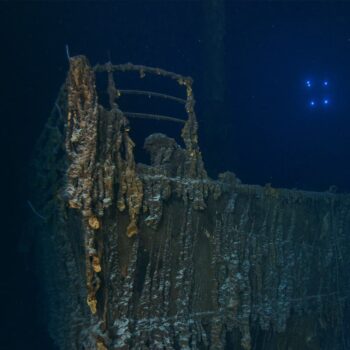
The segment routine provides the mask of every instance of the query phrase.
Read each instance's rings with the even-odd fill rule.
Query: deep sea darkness
[[[4,1],[0,2],[1,122],[1,246],[2,276],[0,282],[1,305],[0,349],[53,349],[40,316],[43,311],[38,297],[38,279],[35,273],[35,256],[32,242],[26,238],[26,216],[33,215],[27,203],[28,195],[26,184],[27,167],[35,143],[52,108],[59,89],[66,76],[68,65],[65,46],[69,46],[70,55],[85,54],[92,64],[107,62],[109,55],[114,63],[130,62],[160,67],[193,77],[200,131],[200,144],[209,174],[213,177],[225,170],[233,171],[245,183],[265,184],[270,182],[272,186],[324,191],[334,184],[340,192],[350,192],[350,98],[350,3],[330,1],[315,2],[291,1],[227,1],[223,19],[225,29],[223,62],[224,74],[217,79],[225,83],[219,101],[209,94],[208,81],[211,53],[202,1],[67,1]],[[156,122],[132,122],[133,136],[141,149],[144,132],[162,131],[172,136],[179,136],[179,130],[173,124]],[[325,107],[310,108],[310,98],[323,98],[325,93],[320,87],[311,91],[304,85],[307,78],[318,84],[326,78],[329,82],[327,93],[331,102]],[[136,155],[141,162],[145,157],[141,151]],[[21,254],[24,240],[27,254]],[[174,115],[175,111],[170,106],[168,115]]]

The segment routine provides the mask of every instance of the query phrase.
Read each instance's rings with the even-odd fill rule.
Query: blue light
[[[327,105],[329,104],[329,100],[328,99],[324,99],[323,102],[326,106]]]
[[[315,106],[315,101],[310,101],[310,106],[313,107]]]
[[[328,81],[324,81],[323,84],[324,86],[328,86]]]
[[[311,82],[312,81],[308,80],[306,82],[307,87],[311,87]]]

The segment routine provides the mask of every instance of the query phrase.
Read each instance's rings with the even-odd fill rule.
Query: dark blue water
[[[61,2],[0,2],[1,48],[1,126],[0,131],[1,149],[2,201],[1,238],[3,275],[0,286],[1,298],[3,302],[0,349],[51,349],[52,347],[39,316],[41,312],[37,298],[37,283],[35,275],[34,250],[25,260],[18,251],[18,243],[22,234],[26,231],[23,218],[29,212],[24,184],[26,167],[34,145],[51,110],[59,88],[65,78],[68,67],[65,46],[69,45],[70,55],[85,54],[92,64],[107,61],[110,55],[114,63],[131,62],[160,67],[193,77],[200,131],[200,144],[209,174],[215,178],[220,171],[231,170],[245,183],[270,183],[274,186],[323,191],[335,184],[342,193],[350,191],[350,140],[349,136],[350,120],[349,96],[350,88],[350,4],[323,2],[241,2],[229,1],[225,4],[221,26],[224,30],[222,52],[215,56],[208,26],[213,25],[213,36],[217,26],[211,22],[201,2],[197,1]],[[144,134],[139,130],[162,131],[176,137],[180,131],[172,124],[134,122],[133,136],[141,147]],[[329,83],[326,90],[319,86],[310,90],[305,84],[307,79],[319,85],[325,78]],[[213,77],[215,57],[220,57],[219,76]],[[169,115],[177,114],[175,107],[169,106]],[[326,98],[330,100],[326,107],[320,101]],[[141,151],[137,156],[140,161],[145,159]],[[318,101],[316,106],[310,106],[310,100]]]

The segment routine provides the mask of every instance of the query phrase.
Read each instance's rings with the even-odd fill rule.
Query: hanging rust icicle
[[[74,208],[81,209],[84,217],[91,217],[93,214],[93,192],[96,161],[97,130],[99,109],[98,108],[94,74],[89,65],[85,57],[70,58],[70,68],[67,81],[68,101],[66,141],[67,158],[71,162],[67,172],[67,194],[69,194],[69,207]]]
[[[86,273],[87,293],[87,302],[93,315],[97,312],[97,299],[96,295],[100,287],[101,259],[101,253],[98,249],[95,231],[98,231],[101,227],[105,210],[112,205],[114,197],[114,186],[116,178],[120,188],[118,200],[118,209],[123,210],[127,205],[130,219],[126,234],[130,237],[137,233],[137,222],[142,200],[142,185],[136,173],[133,152],[134,145],[128,134],[128,122],[118,109],[111,95],[116,94],[113,78],[110,74],[108,88],[110,99],[111,111],[105,111],[98,103],[95,80],[95,74],[85,57],[79,56],[70,59],[70,68],[67,80],[67,96],[66,147],[67,157],[70,164],[67,171],[67,182],[65,192],[70,208],[79,209],[84,218],[85,228]],[[125,153],[123,156],[121,149],[123,145]],[[98,141],[102,139],[106,140],[103,144]]]

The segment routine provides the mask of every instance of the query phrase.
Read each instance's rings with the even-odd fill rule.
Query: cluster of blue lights
[[[321,104],[326,105],[328,105],[330,103],[329,99],[325,99],[321,101]],[[309,104],[310,104],[311,107],[313,107],[317,106],[317,102],[315,100],[311,100]]]
[[[325,95],[325,91],[329,91],[328,90],[323,89],[329,86],[329,84],[328,80],[324,80],[321,82],[317,82],[315,83],[310,80],[305,80],[305,84],[308,89],[309,90],[313,92],[313,95],[317,94],[318,95]],[[330,100],[329,97],[320,97],[316,98],[311,98],[309,101],[309,106],[313,108],[319,106],[326,106],[330,104]]]
[[[309,80],[306,81],[306,86],[309,87],[313,86],[312,85],[312,82]],[[324,86],[328,86],[328,84],[329,84],[327,80],[323,81],[322,85]]]

